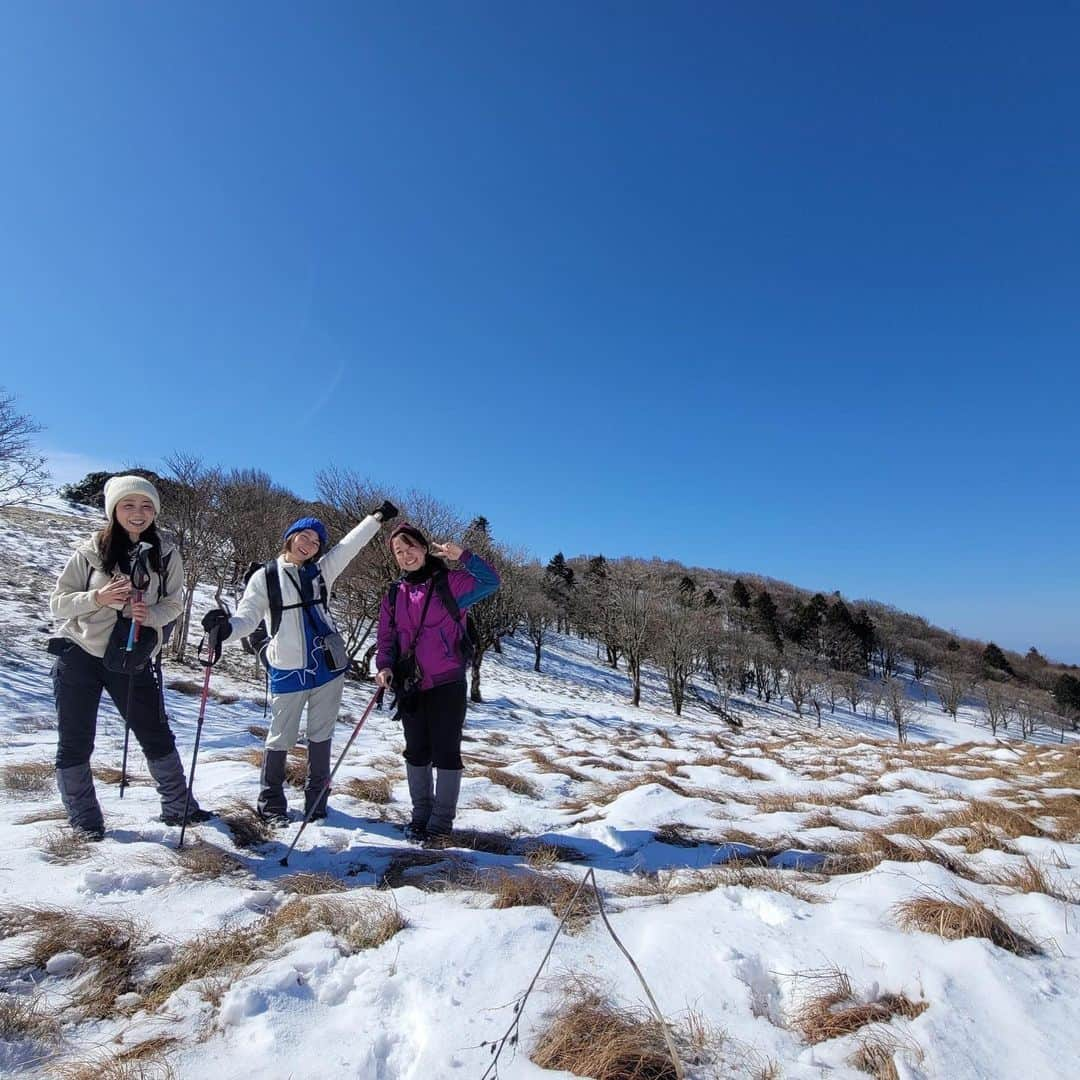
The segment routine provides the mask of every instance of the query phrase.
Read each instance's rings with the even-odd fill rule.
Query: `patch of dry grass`
[[[61,865],[69,864],[89,857],[93,850],[92,843],[84,832],[66,827],[51,828],[41,840],[41,849],[49,861]]]
[[[1026,857],[1020,866],[998,871],[994,878],[994,884],[1010,888],[1018,892],[1043,894],[1067,903],[1080,903],[1080,896],[1075,888],[1063,882],[1054,879],[1039,866]]]
[[[404,886],[423,887],[422,877],[436,868],[442,869],[451,867],[453,859],[447,855],[423,851],[403,851],[391,858],[378,884],[384,887],[394,889]],[[419,869],[425,874],[416,874]]]
[[[351,778],[342,786],[341,791],[345,794],[361,801],[379,804],[385,804],[392,801],[392,783],[389,777],[381,775],[373,778]]]
[[[975,854],[988,848],[1010,854],[1017,854],[1017,849],[990,827],[982,822],[977,822],[968,829],[968,835],[963,842],[965,851],[969,854]]]
[[[245,867],[234,855],[215,845],[199,839],[175,853],[176,861],[190,876],[200,880],[214,880],[235,876],[245,872]]]
[[[299,897],[285,904],[268,919],[268,932],[274,942],[284,938],[297,938],[321,931],[329,932],[336,938],[346,955],[381,945],[409,925],[395,903],[383,896],[366,894],[346,897],[330,896],[315,896]]]
[[[138,922],[130,918],[97,916],[45,906],[18,906],[0,910],[0,936],[29,933],[29,942],[13,954],[7,965],[16,968],[43,968],[52,957],[63,952],[77,952],[83,959],[82,973],[77,986],[71,997],[71,1006],[84,1019],[104,1019],[114,1014],[116,997],[134,991],[138,950],[148,941],[148,935]]]
[[[533,1062],[541,1068],[607,1080],[677,1080],[677,1073],[668,1051],[663,1031],[658,1021],[645,1010],[619,1007],[597,990],[577,983],[566,996],[539,1035],[530,1055]]]
[[[285,782],[291,786],[302,790],[306,784],[308,768],[308,759],[306,747],[297,746],[290,749],[287,754],[285,770]]]
[[[11,795],[21,796],[30,795],[42,795],[55,792],[55,764],[49,761],[11,763],[0,767],[0,789]]]
[[[166,683],[167,688],[174,690],[187,696],[201,697],[203,692],[203,682],[192,679],[174,679]],[[222,705],[231,705],[241,700],[239,695],[220,691],[210,686],[207,693],[208,699]]]
[[[961,878],[986,884],[991,880],[976,866],[968,860],[941,847],[924,841],[897,843],[880,830],[864,830],[854,842],[846,843],[828,856],[824,869],[827,874],[844,874],[866,872],[886,861],[911,863],[920,862],[933,862]]]
[[[957,901],[930,894],[922,894],[900,902],[893,907],[894,917],[903,930],[916,930],[936,934],[947,941],[973,937],[985,938],[1001,948],[1023,957],[1041,955],[1042,951],[1036,944],[1010,926],[998,915],[977,899],[961,892]]]
[[[0,1042],[13,1043],[23,1041],[51,1044],[59,1040],[61,1028],[52,1008],[46,1005],[40,997],[28,997],[0,991]]]
[[[247,727],[247,732],[255,738],[261,741],[265,740],[268,734],[268,728],[264,726],[252,724]]]
[[[279,878],[275,884],[280,890],[296,895],[307,896],[346,891],[347,887],[341,880],[328,873],[304,872],[299,872]]]
[[[32,812],[17,819],[15,823],[19,825],[27,825],[48,822],[67,821],[68,817],[66,810],[62,807],[45,810]]]
[[[536,771],[540,773],[559,773],[577,781],[588,782],[591,778],[586,774],[564,762],[557,762],[550,759],[540,750],[533,748],[525,751],[525,756],[536,765]]]
[[[848,1064],[878,1080],[900,1080],[900,1075],[895,1063],[895,1054],[899,1051],[904,1051],[921,1062],[924,1056],[918,1044],[907,1033],[902,1037],[895,1031],[882,1027],[878,1027],[865,1034],[858,1042],[855,1050],[847,1060]]]
[[[469,809],[474,809],[489,812],[498,812],[503,809],[502,804],[491,798],[486,796],[478,796],[470,799],[467,805]]]
[[[1052,819],[1054,823],[1054,833],[1058,839],[1069,842],[1080,840],[1080,795],[1072,794],[1063,794],[1041,798],[1039,808],[1040,816]],[[1073,786],[1080,787],[1080,778]]]
[[[104,784],[119,785],[124,776],[123,770],[114,767],[101,765],[93,768],[92,772],[95,778]],[[149,783],[149,777],[133,773],[129,770],[126,777],[126,785],[144,785]]]
[[[903,994],[884,994],[873,1000],[863,1001],[856,1000],[849,976],[839,969],[809,975],[814,989],[801,1003],[793,1018],[794,1026],[808,1043],[815,1044],[846,1036],[870,1024],[887,1023],[897,1016],[914,1019],[923,1013],[929,1006],[927,1002],[914,1002]]]
[[[259,816],[254,806],[240,799],[234,799],[222,806],[218,812],[219,819],[229,830],[235,845],[241,848],[250,848],[267,842],[275,836],[275,828]]]
[[[168,1061],[168,1051],[179,1043],[178,1039],[168,1036],[157,1036],[127,1049],[112,1052],[102,1051],[87,1060],[51,1064],[50,1075],[58,1080],[174,1080],[175,1074]]]
[[[516,774],[503,769],[491,767],[485,770],[480,774],[493,783],[503,787],[515,794],[535,798],[539,795],[539,788],[526,776]]]

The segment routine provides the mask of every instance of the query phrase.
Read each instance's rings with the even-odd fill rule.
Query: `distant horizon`
[[[1033,644],[1044,657],[1053,663],[1066,666],[1080,666],[1080,660],[1060,656],[1048,645],[1045,649],[1037,639],[1020,646],[1012,644],[1006,635],[971,632],[938,619],[923,611],[871,595],[850,593],[842,588],[806,585],[798,581],[785,579],[758,569],[733,569],[688,562],[673,555],[658,553],[643,555],[638,553],[594,550],[585,552],[557,548],[545,553],[533,549],[519,538],[504,536],[494,521],[492,530],[496,540],[512,547],[525,549],[529,555],[545,564],[560,550],[567,559],[586,558],[601,554],[608,559],[632,558],[648,561],[654,558],[680,563],[689,569],[721,574],[734,577],[753,577],[774,580],[811,593],[819,592],[828,597],[838,591],[847,603],[870,602],[894,607],[908,614],[922,617],[939,629],[965,639],[988,643],[992,641],[1005,649],[1024,655]],[[94,471],[117,471],[126,467],[145,468],[164,474],[169,470],[160,460],[147,464],[120,464],[91,460],[75,452],[44,450],[56,488],[79,481]],[[314,498],[313,488],[306,492],[295,490],[300,498]],[[425,491],[428,495],[443,502],[435,491]],[[281,482],[271,473],[272,480]]]

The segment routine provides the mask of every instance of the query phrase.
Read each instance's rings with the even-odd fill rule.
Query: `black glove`
[[[389,500],[385,500],[373,513],[379,515],[382,523],[386,523],[396,517],[399,512],[397,507]]]
[[[232,634],[232,627],[228,611],[220,608],[209,610],[202,618],[202,627],[208,634],[216,631],[216,639],[218,643],[225,641]]]

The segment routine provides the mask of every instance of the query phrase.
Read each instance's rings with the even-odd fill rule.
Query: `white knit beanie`
[[[136,475],[122,475],[110,478],[106,483],[104,488],[105,512],[108,520],[112,522],[115,506],[123,497],[133,494],[145,495],[153,504],[156,515],[160,514],[160,498],[158,492],[150,481]]]

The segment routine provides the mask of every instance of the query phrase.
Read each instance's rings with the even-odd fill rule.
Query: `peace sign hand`
[[[432,544],[432,553],[436,556],[454,561],[459,560],[464,550],[460,544],[449,541],[445,543],[436,543]]]

